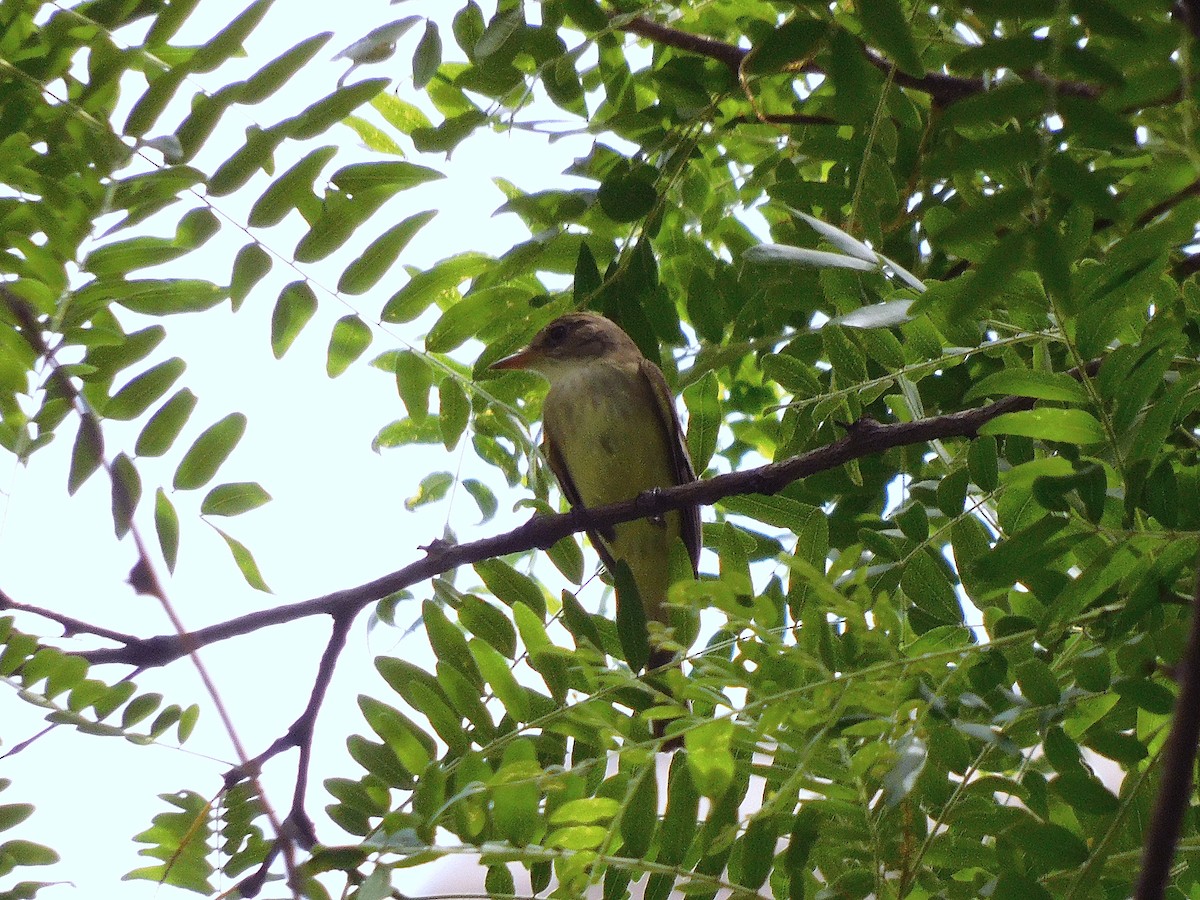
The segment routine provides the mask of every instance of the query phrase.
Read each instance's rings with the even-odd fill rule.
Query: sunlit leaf
[[[257,564],[250,550],[245,545],[217,527],[216,531],[224,540],[231,553],[238,568],[249,586],[262,592],[271,593],[270,589],[264,580]]]

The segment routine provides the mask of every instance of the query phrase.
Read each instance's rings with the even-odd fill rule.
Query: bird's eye
[[[563,324],[553,324],[548,330],[547,334],[550,341],[555,344],[559,343],[566,337],[568,330],[567,326]]]

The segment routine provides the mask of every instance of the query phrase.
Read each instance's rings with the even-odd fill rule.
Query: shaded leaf
[[[235,516],[251,510],[268,503],[272,498],[259,484],[251,482],[242,482],[219,485],[208,492],[201,504],[201,514],[206,515]]]
[[[332,331],[327,352],[326,370],[329,377],[334,378],[341,374],[367,350],[373,338],[371,328],[357,314],[348,314],[337,321]]]
[[[306,281],[294,281],[287,285],[280,294],[273,311],[271,323],[271,344],[273,353],[278,360],[285,354],[301,331],[316,312],[317,298],[313,290]]]
[[[227,416],[204,431],[193,443],[175,471],[173,485],[176,490],[191,490],[204,486],[212,477],[232,452],[245,432],[247,417],[239,412]]]

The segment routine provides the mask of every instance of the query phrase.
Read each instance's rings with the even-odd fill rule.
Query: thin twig
[[[0,611],[13,611],[38,616],[59,624],[64,630],[64,637],[73,637],[79,634],[89,634],[119,643],[126,643],[137,638],[132,635],[82,621],[78,619],[49,609],[20,602],[13,599],[4,590],[0,588]]]

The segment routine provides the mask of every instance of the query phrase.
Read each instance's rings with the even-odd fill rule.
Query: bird
[[[590,312],[572,312],[555,319],[537,333],[527,347],[490,365],[493,370],[534,370],[551,383],[543,407],[543,451],[562,492],[572,507],[592,508],[635,498],[645,492],[672,487],[696,480],[672,394],[660,369],[644,356],[633,339],[612,320]],[[702,543],[699,506],[689,506],[681,510],[618,524],[602,533],[589,529],[590,541],[613,578],[617,589],[617,625],[623,652],[632,669],[656,670],[673,663],[673,653],[647,644],[646,621],[666,622],[666,597],[672,580],[669,562],[673,545],[681,540],[695,577]],[[635,606],[628,596],[631,586],[636,593]]]

